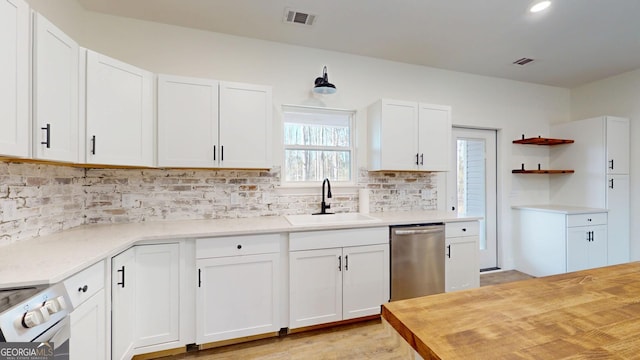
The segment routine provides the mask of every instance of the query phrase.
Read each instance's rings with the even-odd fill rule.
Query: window
[[[329,178],[333,182],[351,183],[353,174],[354,143],[353,138],[353,111],[287,106],[283,110],[284,130],[284,157],[283,182],[300,184],[321,181],[325,178]]]

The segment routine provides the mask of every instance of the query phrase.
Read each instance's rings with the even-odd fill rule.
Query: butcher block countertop
[[[436,295],[384,304],[382,308],[382,316],[423,359],[636,359],[640,357],[640,263],[631,263],[485,287],[464,291]]]

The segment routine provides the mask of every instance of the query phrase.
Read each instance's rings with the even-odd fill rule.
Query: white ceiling
[[[556,0],[545,13],[532,14],[527,11],[533,0],[77,0],[88,10],[247,37],[336,51],[464,72],[569,88],[631,70],[640,68],[640,0]],[[285,7],[318,15],[312,28],[283,22]],[[515,66],[512,62],[524,56],[537,60],[524,67]]]

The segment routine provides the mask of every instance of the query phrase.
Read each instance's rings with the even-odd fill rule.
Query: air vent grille
[[[285,9],[285,14],[284,21],[288,23],[298,24],[312,26],[318,16],[311,14],[299,11],[289,9]]]
[[[514,65],[518,65],[523,66],[528,64],[534,61],[534,59],[528,58],[524,57],[526,58],[521,58],[513,62]]]

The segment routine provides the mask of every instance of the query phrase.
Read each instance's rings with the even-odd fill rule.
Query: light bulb
[[[542,11],[546,9],[551,5],[551,1],[541,1],[536,3],[530,8],[530,12],[535,13]]]

